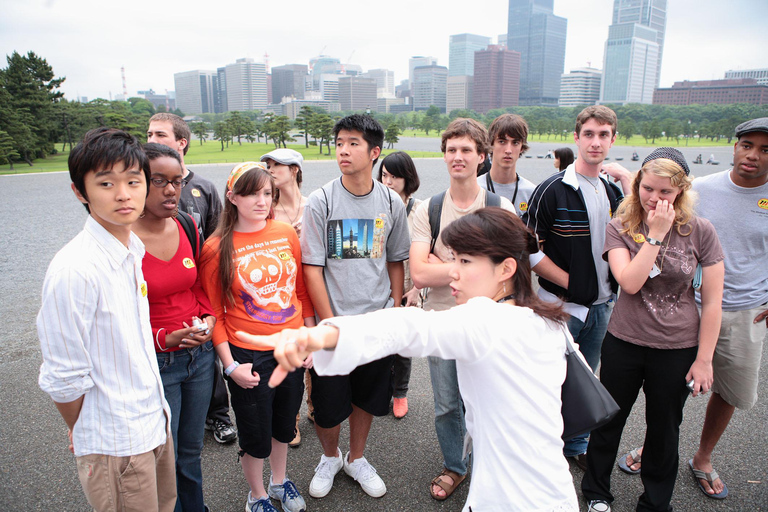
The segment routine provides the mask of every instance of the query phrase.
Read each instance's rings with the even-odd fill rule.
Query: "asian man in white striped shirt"
[[[53,400],[69,429],[70,449],[76,456],[78,475],[89,503],[97,511],[131,509],[146,512],[171,512],[176,504],[175,466],[173,444],[169,431],[170,411],[165,400],[152,340],[146,287],[141,268],[145,245],[131,232],[131,226],[143,211],[149,175],[149,163],[137,139],[119,129],[99,128],[88,132],[68,158],[73,191],[89,212],[83,231],[56,254],[46,273],[37,325],[43,359],[38,384]]]

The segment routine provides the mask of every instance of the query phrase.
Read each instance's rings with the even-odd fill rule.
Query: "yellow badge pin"
[[[646,240],[645,236],[641,233],[639,233],[635,235],[634,234],[633,239],[636,243],[641,244],[645,242]]]
[[[194,261],[190,258],[184,258],[182,263],[184,267],[188,268],[186,269],[191,269],[195,267],[195,265]]]

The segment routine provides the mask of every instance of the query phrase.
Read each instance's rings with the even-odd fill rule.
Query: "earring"
[[[145,211],[143,210],[139,217],[141,219],[145,217]]]
[[[177,206],[173,214],[172,213],[172,218],[176,219],[178,215],[179,211],[178,206]]]
[[[507,295],[506,284],[506,282],[507,281],[503,282],[503,292],[505,296]]]

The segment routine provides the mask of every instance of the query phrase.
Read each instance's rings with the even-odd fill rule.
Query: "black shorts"
[[[253,370],[260,375],[259,385],[251,389],[245,389],[236,384],[230,377],[226,377],[238,430],[238,440],[241,451],[255,458],[262,459],[267,458],[271,453],[271,438],[283,443],[289,443],[295,436],[296,416],[299,410],[304,391],[303,372],[296,371],[289,373],[285,380],[276,388],[270,388],[267,383],[277,363],[271,351],[253,351],[229,345],[234,360],[242,364],[253,363]]]
[[[314,411],[315,423],[322,428],[332,428],[343,422],[352,412],[352,404],[374,416],[386,416],[389,411],[389,406],[393,391],[393,380],[392,376],[394,356],[389,356],[358,367],[347,376],[319,376],[311,369],[312,386],[311,395]]]

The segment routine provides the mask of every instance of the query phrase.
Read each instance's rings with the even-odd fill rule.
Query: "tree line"
[[[61,143],[60,150],[64,151],[80,141],[87,131],[102,126],[118,128],[137,136],[141,140],[146,140],[146,131],[149,119],[153,114],[167,110],[164,106],[156,107],[144,98],[133,97],[125,101],[112,101],[98,99],[85,103],[67,100],[59,89],[66,78],[55,76],[52,68],[45,59],[30,51],[24,55],[15,52],[6,57],[7,67],[0,70],[0,164],[9,163],[12,170],[14,162],[24,162],[32,167],[34,159],[46,157],[59,151],[57,144]],[[184,115],[176,109],[175,114]]]

